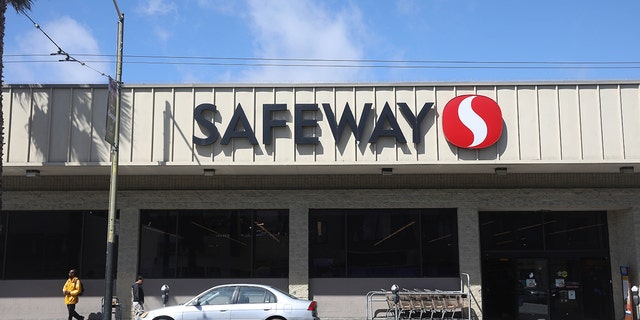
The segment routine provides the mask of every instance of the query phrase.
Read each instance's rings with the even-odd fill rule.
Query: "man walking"
[[[132,286],[133,302],[135,319],[138,319],[140,315],[144,312],[144,292],[142,284],[143,284],[143,277],[138,276],[136,280]]]
[[[71,269],[68,274],[68,279],[65,283],[62,290],[65,297],[64,302],[67,307],[68,311],[68,320],[75,318],[79,320],[83,320],[85,318],[79,315],[75,310],[76,304],[78,303],[79,299],[78,295],[81,293],[82,284],[76,275],[76,269]]]

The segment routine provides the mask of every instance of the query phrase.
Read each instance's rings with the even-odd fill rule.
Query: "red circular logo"
[[[445,105],[442,115],[442,125],[445,138],[454,145],[461,148],[474,149],[485,148],[492,145],[500,138],[502,131],[502,115],[499,105],[493,100],[485,96],[477,95],[463,95],[454,98]]]

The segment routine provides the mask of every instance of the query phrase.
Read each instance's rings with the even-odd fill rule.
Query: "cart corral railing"
[[[469,275],[462,273],[460,280],[460,290],[444,290],[420,288],[400,288],[396,285],[393,285],[390,290],[382,289],[378,291],[371,291],[366,294],[367,320],[384,319],[420,319],[428,317],[430,319],[464,319],[471,320],[471,295],[469,283]]]

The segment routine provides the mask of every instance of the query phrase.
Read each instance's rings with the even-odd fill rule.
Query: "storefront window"
[[[459,268],[458,264],[457,221],[455,210],[450,209],[311,209],[309,226],[310,246],[310,276],[319,278],[330,277],[436,277],[458,276]]]
[[[70,268],[78,269],[81,277],[87,279],[104,278],[105,271],[106,233],[107,226],[106,211],[5,211],[0,216],[0,256],[3,260],[0,270],[2,279],[58,279],[65,276]]]
[[[286,278],[288,274],[288,210],[146,210],[141,212],[140,272],[148,277],[163,278],[250,278],[254,277],[275,278]]]

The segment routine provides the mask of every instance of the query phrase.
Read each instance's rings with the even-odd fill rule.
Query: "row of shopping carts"
[[[415,320],[428,319],[471,319],[470,296],[469,291],[464,291],[464,286],[462,283],[459,291],[421,289],[410,289],[392,288],[392,290],[386,290],[372,291],[367,294],[367,320],[386,319],[393,319],[397,320],[402,319]]]

